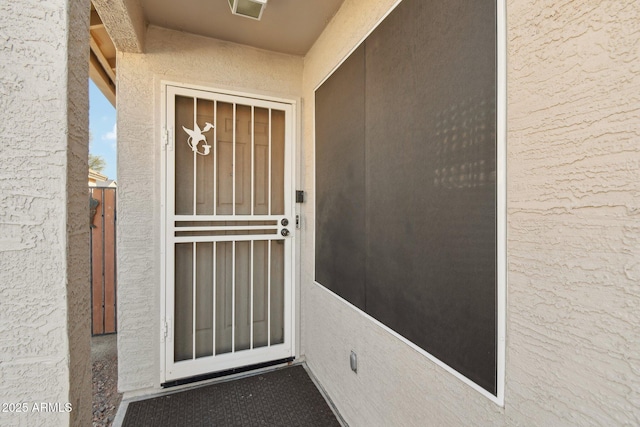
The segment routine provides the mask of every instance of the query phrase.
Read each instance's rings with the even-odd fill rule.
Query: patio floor
[[[297,365],[234,380],[227,381],[176,392],[153,398],[128,403],[122,427],[165,426],[341,426],[327,402],[302,365]]]

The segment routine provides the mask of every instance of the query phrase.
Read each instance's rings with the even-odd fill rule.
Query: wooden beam
[[[104,55],[93,36],[90,36],[90,48],[94,55],[95,55],[101,66],[109,77],[111,81],[115,83],[116,79],[115,74],[113,70],[115,67],[115,63],[112,67],[109,61]],[[113,58],[113,62],[115,62],[115,58]]]
[[[91,9],[90,22],[90,29],[100,28],[104,26],[101,19],[97,12],[94,8]]]
[[[90,55],[89,68],[89,75],[92,80],[109,101],[116,108],[116,90],[115,81],[112,81],[103,68],[100,62],[91,49]]]

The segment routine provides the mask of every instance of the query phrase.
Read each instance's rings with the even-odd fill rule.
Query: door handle
[[[281,234],[283,237],[287,237],[290,233],[288,229],[285,228],[281,230]]]

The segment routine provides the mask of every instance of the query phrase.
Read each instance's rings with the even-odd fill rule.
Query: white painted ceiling
[[[232,15],[227,0],[140,0],[147,22],[152,25],[233,42],[273,51],[298,55],[305,55],[319,35],[339,8],[344,0],[269,0],[260,21]]]

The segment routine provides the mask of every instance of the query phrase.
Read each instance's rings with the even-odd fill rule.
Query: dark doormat
[[[340,426],[335,416],[303,367],[299,365],[236,380],[214,384],[146,400],[129,403],[122,427],[169,426],[173,427],[180,426]]]

